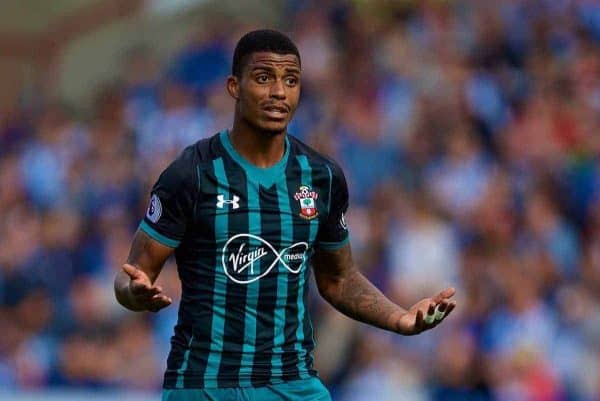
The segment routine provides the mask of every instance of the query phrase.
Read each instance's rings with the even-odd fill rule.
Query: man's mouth
[[[281,119],[285,118],[288,114],[288,110],[286,107],[280,106],[267,106],[263,108],[268,117],[275,119]]]

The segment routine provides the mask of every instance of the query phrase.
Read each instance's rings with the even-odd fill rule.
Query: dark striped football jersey
[[[175,249],[175,257],[182,288],[182,296],[163,383],[164,389],[260,386],[315,376],[312,353],[315,344],[310,316],[306,307],[311,256],[316,248],[335,249],[344,245],[349,239],[344,214],[348,206],[348,189],[340,166],[290,135],[286,136],[284,157],[270,168],[260,168],[248,162],[232,147],[227,130],[188,147],[160,176],[152,191],[150,205],[140,229],[157,241]]]

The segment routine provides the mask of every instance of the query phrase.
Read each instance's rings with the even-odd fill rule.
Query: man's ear
[[[227,90],[231,97],[237,100],[239,100],[239,78],[233,75],[230,75],[227,79]]]

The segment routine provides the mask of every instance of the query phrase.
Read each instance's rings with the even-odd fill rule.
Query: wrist
[[[407,322],[408,312],[402,309],[393,313],[390,317],[392,321],[391,325],[390,330],[398,334],[404,335],[408,335],[410,331]]]
[[[414,330],[415,328],[415,317],[408,311],[402,311],[398,317],[396,323],[396,328],[395,332],[401,335],[410,336],[416,334]]]

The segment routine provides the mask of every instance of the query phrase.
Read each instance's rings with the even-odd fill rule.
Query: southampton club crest
[[[310,220],[318,216],[318,212],[316,206],[316,201],[318,197],[318,193],[312,191],[310,187],[304,185],[299,188],[298,192],[295,192],[294,199],[300,202],[300,216],[305,219]]]

